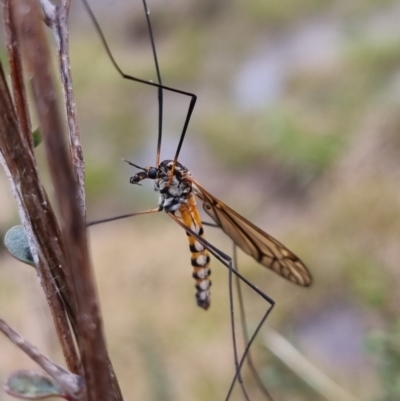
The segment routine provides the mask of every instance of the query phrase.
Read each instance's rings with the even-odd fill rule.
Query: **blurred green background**
[[[157,0],[149,3],[164,84],[198,94],[198,100],[180,158],[202,185],[230,206],[287,245],[306,262],[315,279],[312,288],[298,288],[256,264],[251,258],[239,253],[240,267],[248,278],[277,302],[254,348],[257,369],[276,401],[326,400],[272,354],[264,337],[269,330],[275,330],[289,340],[308,360],[358,400],[392,401],[400,400],[399,242],[400,226],[400,4],[393,0],[368,1],[264,0],[172,0],[167,3]],[[195,306],[188,246],[184,232],[162,213],[90,228],[93,260],[96,272],[110,351],[126,400],[223,400],[234,371],[229,320],[227,270],[213,259],[212,307],[206,313]],[[72,68],[86,165],[88,221],[157,206],[157,197],[150,184],[134,188],[128,180],[136,171],[121,161],[121,157],[142,165],[154,165],[157,130],[157,89],[122,80],[113,68],[88,17],[77,1],[71,13],[71,46]],[[45,352],[62,361],[35,272],[3,254],[0,272],[0,315]],[[124,71],[143,79],[156,79],[143,10],[140,0],[97,1],[94,8],[113,53]],[[173,158],[189,102],[187,97],[164,92],[165,114],[162,158]],[[21,353],[0,337],[0,375],[3,379],[10,370],[32,365]],[[4,174],[0,215],[3,232],[19,221]],[[254,328],[267,306],[257,295],[246,291],[249,326]],[[207,239],[229,254],[233,245],[220,231],[206,228]],[[247,370],[243,373],[253,400],[262,399]],[[43,148],[36,151],[46,178]],[[238,390],[232,399],[243,399]]]

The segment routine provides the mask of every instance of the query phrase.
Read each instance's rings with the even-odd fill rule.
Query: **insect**
[[[188,238],[196,290],[195,295],[198,306],[205,310],[211,306],[210,254],[229,268],[229,290],[233,344],[236,371],[226,399],[230,397],[235,382],[239,381],[245,399],[249,399],[241,375],[242,364],[247,359],[266,397],[272,399],[267,390],[262,384],[252,364],[249,351],[251,345],[273,307],[275,302],[243,276],[237,269],[233,259],[205,239],[203,225],[196,203],[196,197],[203,203],[203,208],[219,228],[227,234],[236,245],[262,265],[295,284],[306,287],[311,284],[312,278],[307,268],[300,259],[282,244],[229,207],[204,188],[178,160],[197,98],[195,94],[163,85],[146,0],[143,1],[156,69],[158,82],[147,81],[125,74],[114,59],[99,25],[86,1],[82,0],[93,22],[112,63],[121,76],[125,79],[156,87],[158,91],[159,111],[159,125],[155,167],[141,167],[129,161],[125,161],[140,171],[130,178],[130,184],[140,185],[141,181],[149,179],[154,181],[154,188],[159,194],[158,207],[140,212],[127,214],[97,221],[89,224],[90,225],[102,223],[128,217],[165,211],[169,216],[186,231]],[[234,318],[232,280],[233,274],[263,298],[270,305],[251,336],[247,332],[247,328],[243,328],[246,345],[243,355],[239,358],[237,350]],[[163,94],[164,90],[190,97],[190,103],[176,151],[173,159],[160,161],[162,134]],[[242,300],[240,301],[240,311],[243,316]]]
[[[296,284],[308,287],[311,283],[311,276],[308,270],[301,260],[278,241],[247,220],[214,196],[199,184],[191,175],[188,169],[176,160],[165,160],[156,167],[150,167],[142,168],[128,161],[129,164],[142,170],[130,179],[131,184],[138,184],[145,179],[152,179],[155,183],[155,190],[160,193],[159,204],[158,208],[148,210],[143,213],[159,212],[163,210],[185,228],[190,227],[191,231],[188,236],[192,256],[193,276],[196,281],[196,297],[198,306],[206,310],[210,305],[210,290],[211,283],[208,278],[211,272],[208,266],[210,261],[207,249],[202,243],[204,231],[196,203],[195,195],[201,200],[205,211],[215,222],[233,241],[240,248],[261,264]],[[175,216],[176,211],[180,211],[181,219]]]

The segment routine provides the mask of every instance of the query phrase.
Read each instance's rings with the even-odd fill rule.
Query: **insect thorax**
[[[190,179],[191,174],[188,169],[178,162],[176,163],[172,178],[170,185],[168,185],[171,169],[173,165],[173,160],[166,160],[161,162],[158,168],[158,176],[155,180],[154,189],[160,193],[159,202],[159,207],[163,209],[167,212],[175,212],[180,208],[181,204],[186,203],[192,191],[192,183]]]

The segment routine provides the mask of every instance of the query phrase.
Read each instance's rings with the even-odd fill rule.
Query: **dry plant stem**
[[[20,215],[29,239],[32,253],[34,254],[39,276],[47,298],[55,323],[56,328],[68,366],[74,372],[78,372],[79,361],[74,344],[72,334],[65,313],[65,305],[71,310],[71,297],[63,290],[64,305],[61,302],[60,295],[56,287],[56,282],[59,288],[66,288],[61,267],[64,262],[64,258],[59,239],[60,234],[57,223],[46,194],[38,178],[37,171],[32,149],[32,136],[30,131],[29,112],[27,107],[20,52],[15,23],[15,16],[9,0],[3,0],[3,6],[7,46],[9,53],[10,67],[13,84],[14,96],[17,102],[16,109],[19,120],[15,120],[21,131],[13,131],[14,126],[0,138],[5,141],[1,151],[5,151],[3,163],[19,208]],[[3,82],[2,93],[10,114],[12,105],[5,82]],[[16,117],[10,115],[8,125]],[[12,160],[15,152],[18,156],[16,160]],[[18,135],[22,130],[23,136]]]
[[[265,334],[263,338],[265,346],[277,357],[293,371],[313,388],[317,392],[322,395],[324,399],[334,401],[359,401],[358,399],[346,391],[335,383],[308,360],[288,341],[278,333],[272,330],[268,330]]]
[[[71,0],[63,0],[56,8],[49,0],[40,0],[41,5],[45,16],[46,23],[51,27],[57,48],[60,74],[64,97],[64,102],[66,111],[68,126],[70,145],[70,152],[74,174],[77,182],[78,194],[78,201],[80,205],[82,216],[86,221],[85,184],[85,167],[82,148],[81,146],[79,128],[77,118],[77,111],[73,88],[69,52],[69,39],[68,20]],[[122,394],[110,359],[108,362],[111,375],[113,379],[113,387],[118,399],[123,399]]]
[[[79,188],[79,199],[82,215],[86,217],[85,194],[85,168],[82,148],[80,142],[79,126],[77,120],[77,110],[74,96],[69,54],[69,42],[68,19],[70,7],[70,0],[63,0],[61,4],[56,7],[47,0],[40,0],[45,17],[46,23],[51,27],[55,41],[58,55],[59,67],[64,97],[64,102],[66,110],[70,143],[70,149],[73,168]]]
[[[25,228],[39,276],[55,323],[56,328],[69,369],[74,372],[78,372],[79,361],[74,344],[71,330],[65,312],[65,308],[59,296],[59,292],[56,285],[54,274],[59,274],[64,260],[60,246],[60,236],[54,214],[45,192],[39,181],[36,167],[31,149],[21,132],[11,97],[7,87],[2,66],[0,64],[0,159],[10,183],[13,194],[16,200],[21,220]]]
[[[6,322],[0,319],[0,331],[9,338],[9,340],[17,346],[34,361],[46,372],[52,377],[65,394],[69,395],[74,400],[80,399],[85,389],[84,381],[81,377],[70,372],[55,363],[42,353],[33,345],[20,336],[20,335],[8,326]]]
[[[41,21],[41,14],[38,4],[34,1],[28,2],[19,2],[16,13],[24,54],[32,80],[32,86],[40,127],[43,137],[57,202],[61,215],[61,225],[66,254],[67,263],[65,269],[68,284],[73,291],[77,314],[77,340],[81,356],[87,388],[88,399],[92,401],[118,400],[119,396],[113,383],[114,379],[110,369],[98,299],[92,269],[90,264],[85,221],[82,215],[78,199],[78,190],[76,181],[73,174],[66,145],[63,134],[63,126],[56,101],[56,93],[51,72],[51,59]]]
[[[25,87],[23,77],[22,63],[20,53],[15,35],[16,30],[14,16],[10,9],[10,0],[3,0],[3,13],[5,21],[5,32],[8,56],[10,68],[13,92],[14,102],[20,125],[21,130],[31,148],[33,148],[33,140],[31,132],[31,126],[27,104]]]

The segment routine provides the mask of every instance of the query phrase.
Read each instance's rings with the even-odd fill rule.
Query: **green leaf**
[[[7,393],[17,398],[32,399],[40,399],[57,396],[65,398],[66,396],[53,380],[53,379],[43,373],[27,370],[21,370],[13,373],[9,376],[5,383],[4,388]]]
[[[35,266],[32,254],[30,248],[27,236],[24,228],[21,224],[17,226],[15,226],[8,230],[4,238],[4,243],[7,249],[14,257],[22,262],[30,265]]]
[[[39,127],[37,127],[33,130],[32,134],[33,142],[35,149],[42,141],[42,137],[40,132]]]

